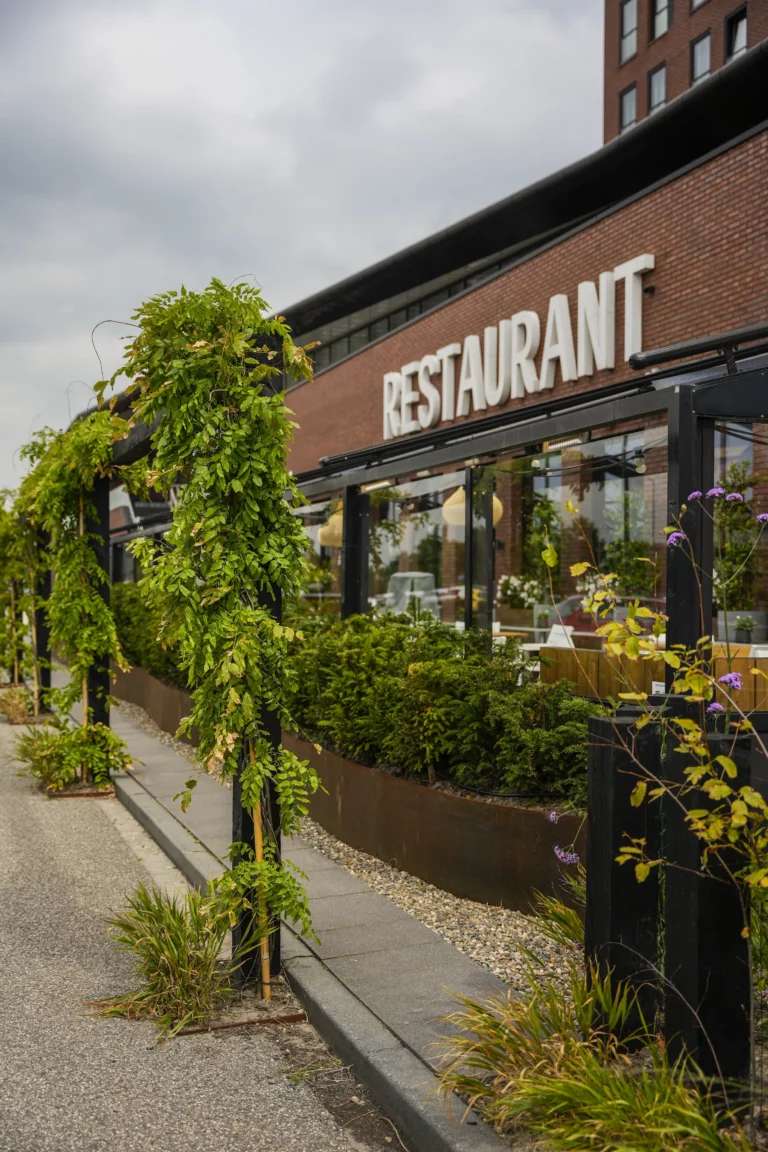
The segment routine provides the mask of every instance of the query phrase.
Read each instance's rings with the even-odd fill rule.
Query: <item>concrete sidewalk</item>
[[[456,1104],[451,1121],[443,1104],[427,1099],[438,1084],[432,1071],[433,1045],[448,1033],[442,1018],[454,1009],[453,994],[482,999],[507,992],[505,985],[430,929],[296,837],[284,842],[284,854],[306,873],[311,912],[321,944],[306,942],[284,926],[283,947],[285,969],[317,1028],[344,1059],[350,1059],[369,1082],[381,1105],[404,1127],[420,1152],[436,1149],[501,1149],[502,1143],[472,1116],[468,1125],[457,1125],[464,1106]],[[218,874],[230,841],[232,793],[202,773],[186,814],[174,799],[194,770],[188,761],[121,714],[119,708],[112,710],[113,729],[124,738],[135,761],[133,773],[116,781],[118,795],[194,884]]]

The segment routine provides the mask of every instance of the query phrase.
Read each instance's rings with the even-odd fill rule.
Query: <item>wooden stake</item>
[[[259,939],[259,947],[262,991],[264,1000],[272,1000],[271,986],[270,956],[268,935],[266,929],[268,925],[266,904],[262,882],[257,885],[257,914],[259,930],[264,932]],[[263,841],[263,828],[261,802],[255,808],[253,813],[254,825],[254,839],[255,857],[257,862],[262,862],[264,858]],[[250,763],[254,763],[253,747],[249,744]]]

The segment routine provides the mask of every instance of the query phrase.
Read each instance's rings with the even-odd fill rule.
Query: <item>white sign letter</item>
[[[442,421],[453,420],[455,415],[454,399],[455,391],[455,370],[454,359],[461,354],[461,344],[455,343],[439,349],[436,354],[442,365]]]
[[[457,416],[464,416],[468,414],[470,409],[470,394],[472,398],[472,407],[477,411],[486,408],[480,341],[478,335],[469,335],[464,342],[464,351],[461,364],[457,403]]]
[[[642,254],[614,268],[615,281],[623,280],[625,287],[625,304],[624,345],[625,359],[628,362],[631,355],[642,350],[642,274],[655,268],[655,257],[651,254]]]
[[[422,429],[426,429],[439,423],[440,417],[440,393],[431,380],[431,375],[440,373],[440,359],[434,355],[426,355],[421,360],[418,373],[419,389],[427,404],[420,404],[417,410],[418,421]]]
[[[521,311],[513,315],[510,322],[511,336],[511,397],[519,399],[523,398],[526,392],[532,393],[538,390],[539,386],[534,360],[539,348],[540,338],[540,322],[538,314],[533,311]]]
[[[540,373],[540,389],[553,388],[555,376],[555,361],[559,360],[563,382],[577,379],[576,361],[567,294],[558,294],[550,298],[548,315]]]
[[[419,373],[420,361],[413,361],[401,368],[401,378],[402,382],[401,395],[401,423],[400,434],[405,435],[419,430],[420,426],[419,421],[412,415],[412,406],[420,400],[419,392],[411,386],[411,377]]]
[[[484,382],[485,396],[488,406],[495,406],[503,404],[508,400],[510,395],[511,361],[510,341],[511,325],[510,320],[502,320],[497,328],[485,327],[484,358]]]
[[[384,440],[395,438],[400,434],[400,395],[402,388],[402,380],[400,374],[396,372],[389,372],[384,375]]]
[[[612,272],[603,272],[599,279],[600,288],[599,297],[595,283],[589,280],[578,284],[577,355],[578,376],[591,376],[594,370],[614,369],[615,365],[615,280]]]

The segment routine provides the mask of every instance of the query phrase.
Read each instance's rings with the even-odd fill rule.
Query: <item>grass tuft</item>
[[[543,1139],[543,1146],[555,1152],[748,1152],[752,1148],[734,1115],[723,1108],[721,1085],[708,1085],[691,1062],[670,1063],[662,1047],[642,1017],[635,991],[583,964],[583,929],[577,913],[550,897],[538,896],[539,929],[557,943],[571,946],[568,982],[556,982],[539,976],[533,962],[524,970],[528,991],[518,998],[511,995],[483,1004],[459,997],[459,1010],[447,1018],[457,1031],[442,1048],[441,1092],[456,1091],[503,1134],[522,1128]],[[572,885],[577,900],[583,876]]]
[[[181,898],[154,890],[150,891],[141,883],[128,899],[128,909],[110,919],[110,932],[117,946],[133,955],[135,975],[141,985],[137,990],[98,1002],[99,1014],[110,1017],[145,1018],[154,1020],[161,1039],[173,1036],[186,1027],[205,1026],[218,1007],[231,996],[234,964],[222,961],[221,952],[231,925],[229,913],[210,885],[206,893],[193,889]]]

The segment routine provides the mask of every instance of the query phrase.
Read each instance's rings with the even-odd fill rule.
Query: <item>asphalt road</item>
[[[9,755],[14,731],[0,722],[0,1152],[195,1152],[260,1152],[349,1152],[354,1143],[305,1085],[290,1083],[285,1074],[285,1057],[264,1030],[234,1030],[181,1038],[157,1046],[151,1024],[89,1017],[80,1002],[124,991],[131,986],[130,959],[113,948],[105,934],[105,920],[139,881],[173,884],[175,871],[122,816],[107,813],[108,801],[80,799],[46,800],[28,779],[18,777]]]

